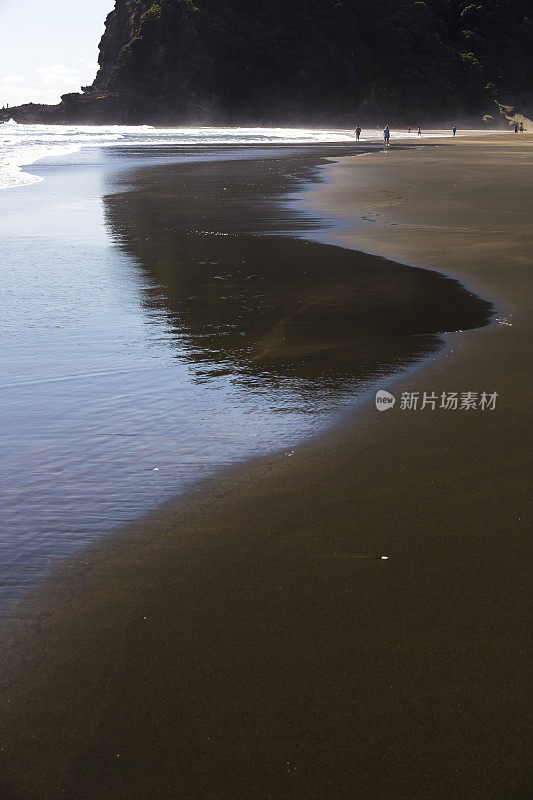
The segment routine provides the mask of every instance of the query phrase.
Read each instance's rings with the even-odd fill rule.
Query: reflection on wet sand
[[[439,346],[441,332],[479,327],[487,322],[492,306],[467,291],[456,281],[438,273],[410,267],[365,254],[290,236],[325,224],[302,213],[282,192],[291,192],[313,173],[311,155],[281,159],[174,165],[139,171],[130,190],[105,196],[106,217],[116,240],[146,271],[152,290],[146,291],[145,306],[166,313],[180,353],[193,365],[198,380],[231,374],[244,388],[274,384],[289,378],[292,392],[311,394],[353,392],[375,378],[391,372],[427,355]]]

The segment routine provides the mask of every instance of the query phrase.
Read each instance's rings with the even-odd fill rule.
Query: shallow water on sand
[[[287,449],[331,424],[339,410],[355,402],[373,383],[428,356],[442,345],[439,332],[483,326],[489,318],[491,307],[445,276],[307,240],[306,232],[316,238],[329,223],[306,214],[294,201],[295,193],[316,176],[324,148],[260,153],[242,150],[192,153],[163,148],[155,154],[108,148],[31,168],[46,181],[0,194],[3,275],[2,356],[0,438],[3,456],[0,491],[0,600],[12,600],[62,557],[72,555],[116,526],[131,520],[220,466],[277,449]]]

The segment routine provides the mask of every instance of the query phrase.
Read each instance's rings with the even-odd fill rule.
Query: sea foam
[[[23,125],[12,120],[0,126],[0,189],[31,184],[43,179],[21,169],[45,158],[69,155],[87,147],[189,145],[197,146],[295,144],[344,143],[355,140],[351,132],[289,128],[224,128],[202,127],[154,128],[149,126]]]
[[[192,127],[156,128],[147,125],[137,126],[108,125],[104,126],[80,125],[24,125],[11,121],[0,125],[0,189],[35,183],[41,178],[22,168],[48,157],[59,157],[77,152],[83,148],[152,146],[213,147],[252,145],[310,145],[356,143],[354,130],[313,129],[276,127]],[[419,137],[415,128],[411,131],[392,129],[392,139],[416,142],[449,136],[450,129],[424,131]],[[382,131],[381,127],[362,130],[361,143],[374,144],[382,142]],[[458,132],[458,136],[494,132],[466,130]]]

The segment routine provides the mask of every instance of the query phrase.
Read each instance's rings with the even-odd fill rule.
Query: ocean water
[[[307,215],[297,200],[308,181],[321,180],[324,157],[354,152],[353,137],[332,132],[259,129],[194,129],[166,131],[141,128],[61,128],[2,125],[5,192],[0,190],[0,363],[0,451],[0,614],[59,561],[78,552],[219,468],[276,450],[289,456],[300,441],[325,429],[375,383],[439,350],[439,332],[482,325],[490,310],[456,283],[441,276],[311,241],[336,222]],[[449,317],[448,306],[460,308],[459,318]]]
[[[72,154],[86,148],[150,146],[158,147],[165,146],[283,145],[298,144],[309,145],[327,143],[332,144],[355,143],[354,130],[307,129],[291,128],[239,128],[189,127],[164,129],[147,126],[33,125],[19,125],[12,120],[0,125],[0,189],[41,181],[40,175],[20,169],[46,157]],[[418,137],[415,129],[410,134],[405,130],[392,129],[392,141],[400,137],[404,140],[417,141],[438,138],[450,132],[433,130],[424,132],[422,137]],[[361,142],[375,142],[381,140],[381,129],[363,129],[361,136]],[[458,135],[468,134],[473,131],[459,131]]]
[[[46,157],[68,155],[85,148],[148,146],[196,146],[298,144],[342,143],[354,141],[353,132],[322,130],[279,128],[213,128],[207,127],[162,129],[148,126],[32,125],[21,125],[11,121],[0,125],[0,189],[37,182],[43,178],[20,169]]]

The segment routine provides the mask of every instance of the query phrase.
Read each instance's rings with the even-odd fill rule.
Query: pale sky
[[[80,90],[80,86],[92,83],[97,69],[98,45],[104,29],[105,16],[114,8],[114,0],[0,0],[0,108],[7,103],[11,106],[28,102],[57,103],[63,93]]]

